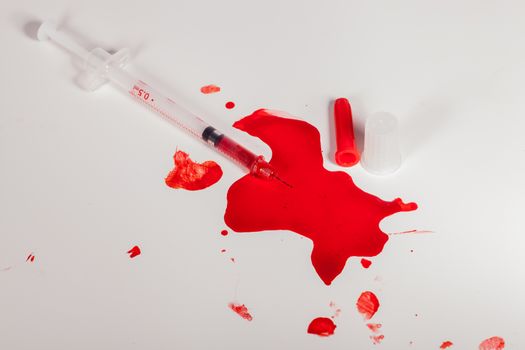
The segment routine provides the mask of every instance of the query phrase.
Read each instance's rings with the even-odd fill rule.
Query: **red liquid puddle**
[[[310,334],[315,334],[322,337],[327,337],[333,335],[336,328],[336,326],[333,321],[329,318],[323,317],[318,317],[311,321],[306,332]]]
[[[261,179],[247,174],[230,187],[227,197],[228,202],[225,214],[225,222],[233,230],[239,232],[248,232],[268,230],[289,230],[311,239],[314,243],[311,258],[313,265],[321,279],[328,285],[342,272],[348,258],[352,256],[372,257],[380,254],[389,237],[379,229],[379,222],[386,217],[401,211],[412,211],[418,207],[415,203],[404,204],[401,199],[387,202],[358,188],[347,173],[327,171],[323,166],[319,132],[315,127],[303,121],[279,117],[266,110],[259,110],[235,123],[235,127],[261,139],[272,149],[272,158],[269,162],[281,179],[291,184],[291,188],[278,181]]]
[[[372,335],[374,336],[370,336],[370,338],[373,342],[373,344],[377,344],[381,343],[382,340],[384,340],[384,335]]]
[[[500,337],[491,337],[491,338],[484,340],[479,346],[479,350],[500,350],[504,349],[505,345],[505,340]]]
[[[221,233],[222,236],[227,236],[228,235],[228,231],[226,230],[222,230]]]
[[[446,341],[442,343],[440,347],[440,349],[446,349],[452,346],[454,344],[450,341]]]
[[[228,101],[225,105],[226,108],[229,109],[233,109],[235,107],[235,103],[231,101]]]
[[[131,255],[128,256],[131,258],[133,258],[141,254],[141,251],[139,247],[137,246],[132,247],[127,253]]]
[[[204,94],[209,94],[216,93],[221,91],[221,88],[218,86],[211,84],[209,85],[208,85],[201,87],[200,91]]]
[[[362,258],[364,259],[361,259],[361,264],[365,269],[366,267],[366,269],[370,267],[372,263],[370,260],[366,259]]]
[[[201,164],[195,162],[190,159],[188,154],[182,151],[177,151],[174,156],[175,167],[168,175],[165,180],[166,183],[169,187],[177,189],[184,189],[192,191],[206,188],[216,183],[221,178],[223,173],[221,167],[213,161],[206,161]]]
[[[249,312],[246,306],[243,303],[242,305],[238,304],[231,303],[228,305],[231,310],[232,310],[240,316],[245,319],[249,321],[252,321],[253,317],[252,316]]]
[[[34,262],[35,258],[35,257],[32,253],[26,258],[26,263],[27,261],[31,262]]]
[[[371,331],[375,333],[379,332],[379,331],[382,326],[382,324],[376,323],[369,323],[365,325],[371,330]]]
[[[372,318],[379,308],[380,304],[375,294],[369,291],[364,291],[360,296],[356,304],[358,311],[364,316],[365,320],[369,320]]]

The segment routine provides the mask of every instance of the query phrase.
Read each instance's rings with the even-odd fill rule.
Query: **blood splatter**
[[[221,252],[222,253],[226,252],[226,249],[221,249],[220,253]]]
[[[31,252],[31,255],[30,253],[26,259],[26,262],[34,262],[35,258],[35,257]]]
[[[336,328],[337,327],[331,319],[326,317],[318,317],[311,321],[307,329],[307,333],[317,335],[323,337],[327,337],[333,335]]]
[[[364,291],[360,296],[356,304],[358,310],[363,316],[365,320],[369,320],[372,318],[379,308],[380,304],[378,299],[374,293],[370,291]]]
[[[434,231],[424,230],[415,230],[416,229],[412,230],[399,232],[388,233],[388,235],[395,235],[412,234],[421,234],[434,233]]]
[[[370,338],[373,342],[373,344],[378,344],[382,342],[380,341],[383,341],[385,337],[381,334],[382,335],[371,335]]]
[[[208,85],[201,87],[200,91],[204,94],[209,94],[216,93],[221,91],[221,89],[220,87],[216,85],[211,84],[209,85]]]
[[[226,230],[222,230],[221,233],[222,236],[227,236],[228,235],[228,231]]]
[[[379,331],[382,326],[382,324],[376,323],[367,323],[366,325],[371,331],[375,333],[379,332]]]
[[[228,109],[233,109],[235,107],[235,103],[231,101],[227,101],[229,102],[226,102],[225,107]]]
[[[141,254],[141,251],[139,247],[135,245],[135,246],[130,249],[130,250],[126,252],[131,255],[128,256],[131,258],[133,258]]]
[[[201,164],[195,162],[190,159],[188,154],[179,150],[175,153],[174,158],[175,168],[169,173],[165,180],[166,183],[169,187],[177,189],[184,189],[192,191],[204,189],[216,183],[221,178],[223,173],[221,168],[215,161],[206,161]]]
[[[230,261],[233,263],[235,263],[235,258],[231,257],[233,258],[230,258]]]
[[[244,319],[249,320],[247,321],[252,321],[253,319],[252,315],[249,312],[247,308],[244,304],[237,304],[231,303],[228,305],[231,310],[232,310]]]
[[[342,310],[336,306],[336,305],[332,300],[329,305],[334,311],[334,313],[331,317],[332,319],[336,319],[334,318],[339,317]]]
[[[479,346],[479,350],[500,350],[504,349],[505,345],[505,342],[503,338],[495,336],[487,339],[482,342]]]
[[[366,259],[362,258],[364,259],[361,259],[361,265],[366,269],[370,267],[372,263],[370,260]]]
[[[441,344],[440,349],[446,349],[452,346],[454,344],[450,341],[445,341]]]
[[[270,230],[290,230],[310,239],[314,242],[311,257],[313,266],[324,283],[328,285],[342,272],[348,258],[352,256],[372,257],[380,254],[389,236],[380,230],[379,224],[382,219],[401,211],[412,211],[418,207],[414,202],[406,204],[399,198],[389,202],[385,201],[358,188],[348,174],[340,171],[334,172],[326,170],[323,166],[323,158],[320,145],[320,134],[315,127],[303,121],[276,116],[267,110],[260,110],[236,122],[235,127],[261,139],[272,149],[272,158],[269,163],[280,177],[293,187],[289,187],[278,181],[269,181],[250,175],[246,175],[231,186],[227,195],[228,202],[225,214],[225,223],[236,232],[248,232]]]

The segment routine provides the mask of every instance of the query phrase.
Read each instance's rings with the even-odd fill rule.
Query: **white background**
[[[525,271],[523,213],[525,162],[524,120],[525,64],[523,1],[446,0],[442,1],[244,1],[240,0],[202,1],[20,0],[1,2],[0,115],[0,270],[0,313],[0,349],[438,349],[443,340],[453,340],[455,349],[476,349],[483,339],[496,335],[506,339],[508,349],[525,349]],[[403,168],[392,177],[373,177],[357,166],[348,170],[360,187],[389,201],[398,196],[421,205],[416,212],[396,214],[381,223],[386,232],[420,229],[433,230],[434,234],[394,236],[368,271],[361,268],[358,257],[349,260],[344,271],[329,288],[321,282],[310,263],[311,242],[287,231],[221,236],[228,185],[241,176],[243,171],[107,85],[93,94],[80,90],[73,81],[77,72],[69,56],[52,45],[31,40],[32,20],[57,19],[86,46],[113,49],[129,46],[135,54],[129,69],[253,149],[270,157],[269,149],[257,140],[231,128],[231,123],[261,107],[284,110],[313,124],[320,130],[324,154],[333,155],[333,136],[329,121],[329,102],[342,95],[351,99],[358,129],[370,113],[383,110],[396,114],[402,123]],[[170,190],[164,183],[176,147],[189,152],[196,161],[217,160],[225,172],[220,182],[207,190],[192,192]],[[376,292],[382,305],[373,320],[383,324],[383,344],[372,346],[370,332],[355,308],[355,300],[364,289]],[[327,339],[305,334],[309,321],[315,317],[332,315],[331,300],[342,309],[335,335]],[[232,301],[247,304],[255,319],[247,323],[226,307]],[[216,95],[202,95],[198,88],[212,82],[224,89]],[[144,253],[132,260],[125,252],[137,243]],[[227,100],[236,101],[236,109],[224,109]],[[24,261],[31,252],[37,257],[32,264]],[[338,169],[329,158],[325,167]]]

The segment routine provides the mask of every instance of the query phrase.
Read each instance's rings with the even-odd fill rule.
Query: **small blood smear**
[[[141,254],[141,251],[139,247],[137,246],[132,247],[127,253],[131,255],[128,256],[131,258],[133,258]]]
[[[370,267],[372,263],[370,260],[366,259],[362,258],[364,259],[361,259],[361,264],[365,269],[366,267],[366,269]]]
[[[382,326],[382,324],[376,323],[369,323],[365,325],[374,333],[380,332],[379,331]]]
[[[406,204],[399,198],[389,202],[383,200],[358,188],[347,173],[340,171],[334,172],[326,170],[323,166],[319,132],[315,127],[303,121],[280,117],[267,110],[260,110],[236,122],[233,126],[259,138],[272,149],[272,157],[269,163],[274,169],[279,178],[291,185],[290,187],[277,180],[266,180],[250,175],[246,175],[233,184],[228,191],[225,222],[235,232],[248,232],[270,230],[290,230],[314,241],[311,260],[316,271],[325,284],[329,285],[342,272],[349,257],[354,256],[369,257],[379,255],[389,238],[379,227],[379,223],[386,217],[402,211],[412,211],[418,207],[414,202]]]
[[[334,308],[334,314],[330,317],[333,319],[340,316],[342,310],[336,306],[336,305],[332,300],[329,305],[333,310]]]
[[[332,320],[332,319],[324,317],[318,317],[311,321],[306,332],[310,334],[315,334],[322,337],[327,337],[333,335],[336,328],[336,326]]]
[[[373,342],[373,344],[377,344],[381,343],[382,340],[384,340],[384,335],[372,335],[374,336],[370,336],[370,338]]]
[[[446,341],[442,343],[440,347],[440,349],[446,349],[452,346],[454,344],[450,341]]]
[[[434,231],[424,230],[408,230],[410,231],[406,231],[398,232],[388,233],[388,235],[395,235],[412,234],[421,234],[434,233]]]
[[[378,310],[380,305],[378,299],[374,293],[369,291],[364,291],[360,296],[356,304],[358,310],[363,316],[366,320],[370,320]]]
[[[491,338],[484,340],[479,346],[479,350],[500,350],[504,349],[505,345],[505,340],[500,337],[491,337]]]
[[[252,321],[253,319],[252,315],[249,312],[247,308],[244,304],[237,304],[231,303],[228,305],[231,310],[232,310],[240,316],[245,319],[249,321]]]
[[[228,235],[228,231],[226,230],[222,230],[221,233],[222,236],[227,236]]]
[[[215,161],[206,161],[201,164],[195,162],[190,159],[188,154],[179,150],[175,153],[174,158],[175,168],[169,173],[165,180],[166,184],[170,187],[176,189],[184,189],[192,191],[204,189],[218,182],[223,173],[221,168]]]
[[[226,103],[225,106],[228,109],[233,109],[235,107],[235,103],[231,101],[230,101]]]
[[[200,91],[204,94],[209,94],[216,93],[221,91],[221,88],[218,86],[211,84],[209,85],[208,85],[201,87]]]
[[[34,262],[35,258],[36,257],[32,254],[30,254],[26,259],[26,261],[30,262]]]

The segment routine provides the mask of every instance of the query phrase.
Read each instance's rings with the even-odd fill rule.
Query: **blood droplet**
[[[235,107],[235,103],[231,101],[227,101],[229,102],[226,102],[225,107],[228,109],[233,109]]]
[[[370,337],[371,341],[372,339],[373,344],[377,344],[381,343],[384,339],[384,335],[373,335],[371,336]]]
[[[231,303],[228,305],[231,310],[232,310],[244,319],[249,320],[247,321],[252,321],[253,319],[252,315],[249,312],[247,308],[244,304],[237,304]]]
[[[211,84],[209,85],[208,85],[201,87],[200,91],[204,94],[209,94],[216,93],[221,91],[221,89],[220,87],[216,85]]]
[[[450,341],[445,341],[441,344],[440,349],[446,349],[452,346],[454,344]]]
[[[216,183],[221,178],[223,173],[221,168],[215,161],[206,161],[201,164],[195,162],[190,159],[188,154],[180,150],[175,153],[174,158],[175,167],[168,175],[165,180],[166,184],[170,187],[176,189],[184,189],[192,191],[204,189]]]
[[[26,259],[27,262],[34,262],[35,258],[35,256],[31,253]]]
[[[361,259],[361,265],[366,269],[370,267],[372,263],[370,260],[366,259],[362,258],[364,259]]]
[[[364,291],[360,296],[356,304],[358,310],[363,316],[365,320],[369,320],[372,318],[379,308],[380,304],[376,296],[373,292],[369,291]]]
[[[505,342],[503,338],[495,336],[487,339],[482,342],[479,346],[479,350],[500,350],[504,349],[505,345]]]
[[[222,230],[221,233],[222,236],[227,236],[228,235],[228,231],[226,230]]]
[[[347,173],[339,171],[335,172],[324,169],[320,143],[320,134],[315,127],[303,121],[276,116],[267,110],[259,110],[236,122],[235,127],[261,139],[272,149],[272,158],[269,163],[275,170],[278,177],[289,183],[291,187],[284,185],[281,181],[267,180],[250,175],[244,176],[231,186],[227,195],[228,202],[225,214],[225,222],[233,230],[239,232],[248,232],[270,230],[290,230],[313,240],[312,263],[320,278],[328,285],[342,272],[348,258],[352,256],[370,257],[380,254],[389,236],[380,230],[379,224],[382,219],[400,211],[412,211],[418,207],[414,202],[406,204],[399,198],[389,202],[367,193],[357,187]]]
[[[318,317],[311,321],[307,329],[307,333],[317,335],[323,337],[327,337],[333,335],[336,328],[337,327],[331,319],[326,317]]]
[[[131,255],[128,256],[131,258],[133,258],[141,254],[141,251],[139,247],[135,245],[135,246],[130,249],[130,250],[126,252]]]
[[[366,325],[372,332],[377,333],[382,326],[382,324],[376,323],[367,323]]]

